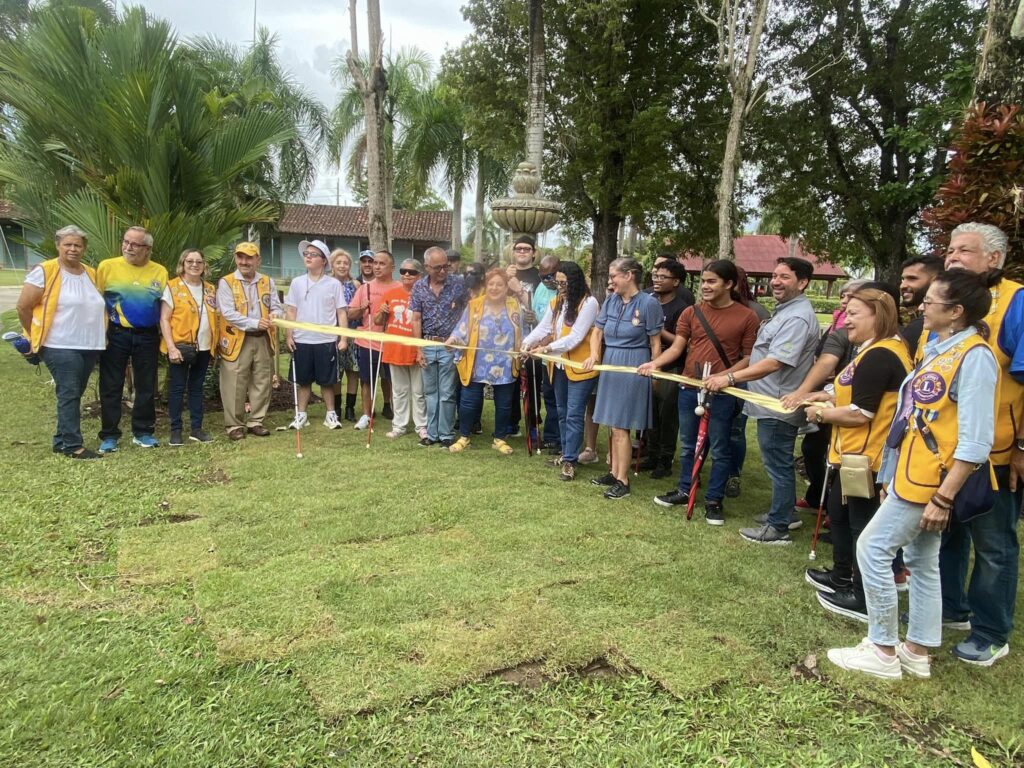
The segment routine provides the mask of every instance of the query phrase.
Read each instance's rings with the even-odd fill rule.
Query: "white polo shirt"
[[[347,307],[342,283],[333,277],[326,274],[314,282],[307,274],[292,280],[283,304],[296,309],[296,321],[337,327],[337,310]],[[303,330],[294,330],[293,337],[296,343],[308,344],[337,343],[338,336]]]

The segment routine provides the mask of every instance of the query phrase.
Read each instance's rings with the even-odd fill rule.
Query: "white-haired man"
[[[952,517],[940,548],[940,573],[944,625],[970,630],[969,636],[952,650],[956,657],[969,664],[988,666],[1009,653],[1008,638],[1012,629],[1019,569],[1019,545],[1016,528],[1024,494],[1024,286],[1000,276],[1008,248],[1008,237],[996,226],[969,222],[954,228],[946,254],[945,269],[962,269],[989,277],[993,301],[986,321],[990,330],[988,342],[1001,368],[995,439],[990,457],[999,484],[992,511],[962,524]],[[965,593],[972,541],[976,558],[968,587]],[[923,353],[926,330],[918,347],[919,358]]]

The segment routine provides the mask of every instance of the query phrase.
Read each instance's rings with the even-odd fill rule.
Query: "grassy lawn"
[[[17,269],[0,269],[0,286],[19,286],[23,283],[26,271]]]
[[[1017,651],[988,671],[954,663],[945,644],[929,681],[910,679],[894,684],[855,678],[828,665],[825,648],[859,641],[865,628],[823,614],[802,578],[812,526],[805,524],[790,548],[759,548],[742,541],[735,531],[768,504],[767,484],[752,439],[742,498],[728,501],[724,529],[685,520],[649,500],[670,485],[640,476],[629,499],[607,503],[589,481],[599,470],[585,467],[576,483],[562,483],[541,458],[499,456],[479,437],[463,456],[416,447],[412,437],[389,442],[381,425],[368,451],[362,432],[321,428],[322,406],[313,410],[299,461],[291,433],[230,443],[221,437],[219,415],[208,418],[216,443],[145,451],[129,446],[98,463],[76,463],[50,454],[54,397],[44,370],[38,374],[5,345],[0,349],[4,535],[0,539],[0,766],[391,766],[970,765],[972,744],[997,766],[1024,761],[1024,655]],[[96,418],[85,420],[87,444],[95,446]],[[270,426],[285,425],[289,415],[276,413]]]

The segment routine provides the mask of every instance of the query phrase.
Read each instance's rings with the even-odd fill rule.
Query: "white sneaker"
[[[335,411],[328,411],[323,422],[324,426],[329,429],[337,429],[341,427],[341,424]]]
[[[877,650],[875,644],[865,637],[858,646],[851,648],[836,648],[827,650],[827,657],[834,664],[846,670],[863,672],[876,677],[887,679],[902,679],[901,660],[896,656],[883,658]]]
[[[902,670],[917,677],[924,678],[930,678],[930,655],[921,656],[913,653],[906,648],[904,643],[898,643],[895,649]]]
[[[359,430],[364,430],[368,428],[370,424],[370,418],[363,414],[354,426],[354,429]]]
[[[294,419],[288,426],[288,428],[298,430],[304,428],[308,423],[308,415],[304,412],[298,412]]]
[[[386,433],[386,438],[393,439],[401,437],[406,434],[406,430],[402,429],[392,429]]]

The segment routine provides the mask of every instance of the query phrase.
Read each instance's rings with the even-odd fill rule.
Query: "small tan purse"
[[[875,487],[870,457],[862,454],[842,454],[839,473],[842,495],[846,497],[865,498],[873,498],[875,494]]]

